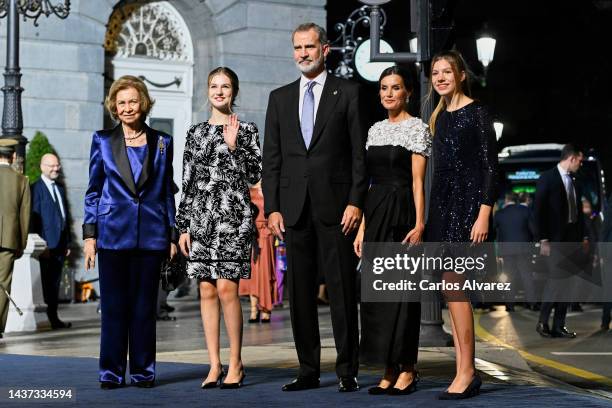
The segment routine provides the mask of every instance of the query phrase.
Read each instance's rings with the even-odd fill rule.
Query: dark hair
[[[401,77],[405,88],[409,93],[412,93],[414,89],[414,81],[413,77],[411,73],[408,69],[395,65],[384,70],[381,74],[379,78],[379,86],[384,78],[391,75],[397,75]]]
[[[518,200],[518,196],[516,193],[512,192],[509,192],[505,194],[505,200],[508,201],[517,202]]]
[[[227,67],[221,66],[214,69],[208,74],[208,78],[207,83],[209,87],[212,79],[215,75],[222,74],[228,77],[230,81],[232,88],[232,95],[231,106],[232,108],[236,106],[235,101],[238,95],[239,91],[239,80],[237,74],[231,69]]]
[[[530,196],[529,193],[523,192],[522,192],[518,194],[518,199],[519,203],[525,203],[529,200]]]
[[[292,33],[291,38],[292,43],[294,38],[297,32],[304,32],[308,31],[313,30],[318,33],[319,40],[322,45],[325,45],[329,43],[326,30],[322,27],[313,22],[303,23],[296,27]]]
[[[571,143],[569,143],[564,146],[561,152],[560,160],[562,161],[572,156],[577,156],[584,152],[582,152],[582,150],[575,145]]]
[[[14,152],[14,150],[12,150],[4,148],[5,149],[0,149],[0,159],[9,160],[7,161],[12,161]]]

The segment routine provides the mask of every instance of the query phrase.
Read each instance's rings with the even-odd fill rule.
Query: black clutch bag
[[[162,289],[169,292],[174,290],[181,284],[185,276],[184,265],[179,261],[178,256],[173,259],[175,260],[166,259],[162,262],[161,269],[161,281]]]

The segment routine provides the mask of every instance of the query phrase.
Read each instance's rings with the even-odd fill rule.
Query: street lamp
[[[502,136],[504,125],[502,122],[496,121],[493,124],[496,136],[496,140],[500,141],[499,140]]]
[[[483,66],[483,75],[478,78],[482,86],[485,87],[486,85],[486,80],[487,70],[490,62],[493,60],[494,56],[496,41],[495,39],[489,36],[483,36],[476,40],[478,61],[479,60]]]
[[[48,17],[53,14],[62,19],[68,18],[70,8],[70,0],[65,0],[61,3],[54,5],[51,0],[0,0],[0,18],[7,17],[7,58],[4,76],[5,80],[5,86],[1,88],[4,94],[4,101],[2,117],[2,138],[12,138],[18,141],[16,168],[22,172],[25,167],[25,147],[28,140],[22,135],[23,129],[23,121],[21,101],[22,88],[20,83],[21,77],[19,62],[19,13],[23,16],[24,22],[29,18],[34,20],[34,25],[38,27],[38,20],[42,14]]]

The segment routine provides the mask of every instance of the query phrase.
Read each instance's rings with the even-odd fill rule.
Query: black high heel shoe
[[[402,389],[391,387],[388,391],[388,395],[408,395],[414,393],[417,389],[417,383],[419,382],[420,378],[418,371],[413,372],[413,378],[410,384],[409,384],[405,387]]]
[[[252,323],[251,324],[255,323],[259,323],[260,319],[260,311],[258,311],[255,318],[250,318],[248,319],[248,323]]]
[[[215,381],[205,382],[203,381],[201,385],[202,390],[203,389],[210,389],[215,388],[222,385],[222,379],[225,375],[225,373],[222,368],[221,371],[219,375]]]
[[[438,399],[443,400],[452,400],[467,399],[479,395],[480,389],[482,382],[478,375],[474,375],[474,376],[471,382],[468,386],[463,392],[459,393],[453,393],[446,391],[439,394]]]
[[[246,375],[243,367],[243,371],[241,376],[238,382],[232,383],[224,383],[226,382],[221,383],[220,387],[218,388],[223,389],[237,389],[241,387],[243,383],[246,376]]]

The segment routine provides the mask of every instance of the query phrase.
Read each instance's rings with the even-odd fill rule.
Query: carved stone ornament
[[[109,23],[105,41],[105,50],[117,57],[145,57],[163,60],[184,61],[191,61],[185,33],[186,28],[176,10],[166,2],[132,2],[115,10],[111,16]]]

